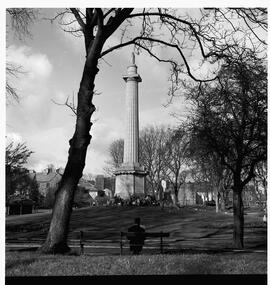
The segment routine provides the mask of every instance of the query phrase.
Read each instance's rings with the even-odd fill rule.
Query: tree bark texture
[[[216,213],[220,212],[221,208],[221,198],[222,180],[218,179],[220,180],[216,181],[215,186],[215,195],[216,209]]]
[[[220,211],[224,212],[225,210],[225,200],[222,194],[220,196]]]
[[[97,66],[99,55],[101,51],[103,43],[95,46],[93,45],[86,59],[82,78],[78,94],[77,118],[76,123],[75,132],[70,142],[69,154],[68,159],[62,179],[56,194],[49,231],[45,242],[39,250],[45,253],[64,253],[70,250],[67,243],[69,224],[75,192],[78,183],[82,175],[85,163],[87,148],[90,143],[91,137],[89,132],[92,124],[90,120],[95,108],[92,102],[94,91],[94,81],[98,71]]]
[[[103,46],[105,42],[122,23],[134,8],[117,9],[115,16],[110,18],[105,27],[104,24],[104,16],[101,8],[86,8],[86,23],[82,22],[75,8],[70,8],[84,31],[86,54],[86,59],[78,94],[77,115],[75,132],[70,142],[69,154],[67,164],[59,187],[57,191],[49,231],[45,242],[40,249],[44,253],[64,253],[70,250],[67,243],[68,230],[75,190],[82,175],[85,164],[87,149],[91,139],[90,133],[91,125],[91,117],[95,109],[93,104],[94,84],[95,78],[98,71],[97,67]]]
[[[234,222],[233,237],[234,247],[238,249],[242,249],[244,247],[244,243],[243,239],[244,235],[244,208],[242,198],[242,193],[241,189],[237,188],[233,188],[233,204]]]
[[[216,206],[215,204],[216,209],[216,213],[220,212],[219,211],[219,194],[218,187],[214,187],[216,188],[215,191],[215,202]]]

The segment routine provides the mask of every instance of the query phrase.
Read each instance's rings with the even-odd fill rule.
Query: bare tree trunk
[[[221,194],[222,183],[222,179],[218,179],[217,183],[216,184],[216,190],[215,188],[216,195],[215,199],[216,205],[216,213],[218,213],[221,209],[220,210],[221,206],[220,208],[221,195],[220,192]]]
[[[88,146],[90,143],[91,137],[89,133],[92,124],[90,120],[95,108],[92,102],[94,91],[94,83],[95,77],[98,71],[97,66],[98,57],[102,46],[93,48],[92,52],[87,57],[78,94],[77,118],[75,132],[70,142],[69,157],[61,182],[56,194],[49,231],[45,242],[39,250],[45,253],[64,253],[69,251],[70,249],[67,244],[69,222],[71,214],[75,191],[80,178],[81,178],[85,164],[85,160]]]
[[[222,179],[221,181],[219,190],[220,190],[219,194],[221,195],[219,196],[220,202],[220,211],[224,212],[225,210],[225,202],[226,204],[225,192],[226,190],[224,186],[224,180]]]
[[[156,185],[155,184],[152,188],[152,194],[154,198],[156,198],[156,194],[155,189],[156,189]]]
[[[244,210],[242,198],[242,193],[241,189],[237,188],[233,188],[233,204],[234,222],[233,237],[234,247],[240,249],[244,248],[243,236],[244,238]]]
[[[67,239],[69,223],[74,197],[74,193],[84,168],[87,148],[90,143],[91,137],[89,133],[92,125],[91,121],[91,117],[95,109],[93,104],[94,84],[95,78],[98,71],[97,65],[104,43],[122,23],[134,8],[119,9],[115,12],[115,16],[110,18],[105,27],[104,24],[104,16],[101,8],[86,8],[86,22],[84,23],[78,12],[75,8],[70,8],[82,29],[84,34],[86,53],[86,58],[78,95],[78,101],[76,117],[77,118],[75,132],[70,142],[69,157],[60,185],[56,193],[56,198],[53,210],[51,222],[48,234],[45,242],[40,249],[44,253],[63,253],[69,251],[67,243]]]
[[[224,212],[225,210],[225,199],[223,194],[221,194],[220,197],[220,211]]]
[[[173,185],[171,193],[171,199],[173,203],[173,205],[175,208],[179,208],[178,193],[177,182]]]
[[[216,191],[214,192],[216,192],[215,199],[216,209],[216,213],[220,212],[219,211],[219,194],[218,187],[216,187]]]

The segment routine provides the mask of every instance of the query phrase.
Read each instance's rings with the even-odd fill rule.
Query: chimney
[[[54,172],[54,168],[53,165],[49,165],[47,170],[47,174],[53,173]]]

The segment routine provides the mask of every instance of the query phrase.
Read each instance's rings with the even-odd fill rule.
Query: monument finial
[[[135,55],[133,51],[131,54],[131,63],[134,64],[135,64]]]

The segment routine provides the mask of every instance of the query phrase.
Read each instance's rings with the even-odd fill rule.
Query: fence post
[[[84,250],[83,237],[83,231],[80,231],[80,255],[84,254]]]
[[[163,240],[162,233],[164,232],[161,232],[160,241],[160,246],[161,254],[163,254]]]
[[[122,255],[122,232],[120,232],[120,255]]]

